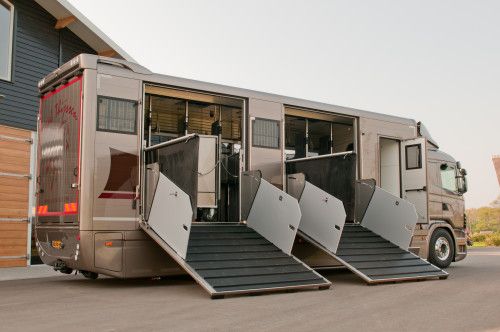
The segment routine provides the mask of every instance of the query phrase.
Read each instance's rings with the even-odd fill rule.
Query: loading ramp
[[[221,225],[202,224],[192,226],[187,255],[185,262],[209,288],[213,296],[240,293],[251,293],[298,288],[318,288],[329,287],[329,283],[313,270],[294,257],[285,253],[250,227],[244,224]]]
[[[300,220],[300,210],[297,200],[260,178],[260,174],[245,174],[241,180],[243,186],[249,186],[245,189],[248,210],[244,212],[246,223],[205,223],[193,222],[193,212],[190,196],[163,174],[151,169],[149,179],[156,183],[152,204],[147,222],[141,222],[141,227],[158,244],[189,274],[214,298],[238,294],[247,294],[298,289],[327,289],[332,284],[315,271],[290,254]]]
[[[343,232],[336,253],[331,252],[327,250],[315,241],[303,233],[299,232],[299,236],[321,249],[361,278],[369,284],[410,280],[416,280],[440,278],[441,279],[448,277],[448,273],[444,271],[409,251],[402,249],[366,228],[358,224],[345,224]]]
[[[288,176],[288,189],[291,194],[298,199],[303,213],[298,232],[298,236],[317,247],[356,274],[369,284],[410,280],[432,279],[436,278],[443,279],[448,277],[448,273],[416,255],[408,250],[414,228],[417,221],[417,213],[413,204],[394,196],[378,187],[371,182],[361,181],[357,184],[357,216],[362,223],[344,223],[345,214],[341,201],[321,190],[305,180],[304,174],[293,174]],[[337,230],[336,234],[325,237],[325,226],[331,232]]]

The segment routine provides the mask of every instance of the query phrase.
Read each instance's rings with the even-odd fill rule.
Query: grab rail
[[[325,158],[337,156],[346,155],[355,154],[355,151],[351,151],[342,152],[329,154],[321,155],[320,156],[306,157],[294,159],[285,160],[285,163],[301,161],[303,161],[308,160],[306,161],[312,160]]]
[[[177,138],[164,142],[147,147],[146,147],[142,150],[146,151],[150,151],[163,147],[167,146],[183,141],[187,141],[197,136],[200,136],[197,134],[191,134],[187,135]]]

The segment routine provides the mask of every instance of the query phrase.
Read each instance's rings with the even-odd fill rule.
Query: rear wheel
[[[98,278],[98,274],[94,272],[86,271],[80,271],[80,272],[85,278],[92,279],[94,280]]]
[[[448,267],[451,263],[454,257],[455,253],[454,247],[453,240],[450,234],[445,229],[439,228],[434,231],[431,238],[429,245],[429,261],[436,266],[440,268],[444,268]]]

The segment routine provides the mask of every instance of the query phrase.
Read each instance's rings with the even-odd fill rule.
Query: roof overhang
[[[35,0],[37,3],[58,20],[55,28],[62,28],[66,27],[74,33],[96,51],[100,55],[119,58],[132,62],[137,62],[115,43],[80,12],[66,0]]]

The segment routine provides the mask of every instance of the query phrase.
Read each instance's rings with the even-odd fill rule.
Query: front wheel
[[[431,237],[429,245],[429,261],[436,266],[440,268],[444,268],[448,267],[451,263],[453,259],[455,254],[454,249],[453,240],[450,234],[445,229],[439,228],[434,231]]]

